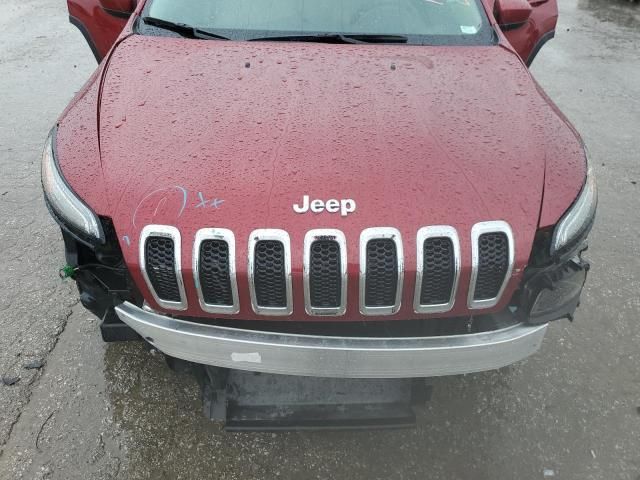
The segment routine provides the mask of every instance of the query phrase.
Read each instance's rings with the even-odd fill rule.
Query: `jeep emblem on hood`
[[[335,213],[340,212],[341,216],[345,217],[349,214],[355,212],[356,208],[356,202],[352,199],[344,199],[340,200],[334,199],[330,199],[325,202],[319,199],[310,200],[309,195],[304,195],[301,204],[293,204],[293,210],[297,213],[302,214],[307,212],[310,210],[314,213],[320,213],[324,211],[331,213]]]

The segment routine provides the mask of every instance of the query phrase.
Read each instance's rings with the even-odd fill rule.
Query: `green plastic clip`
[[[75,268],[69,265],[65,265],[64,267],[60,269],[59,274],[60,278],[64,280],[64,279],[71,278],[74,276],[75,272]]]

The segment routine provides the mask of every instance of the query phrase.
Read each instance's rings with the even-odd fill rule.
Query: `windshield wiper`
[[[386,43],[408,43],[408,37],[400,35],[378,34],[351,34],[327,33],[325,34],[293,35],[275,36],[255,38],[248,39],[251,41],[281,41],[304,42],[342,43],[351,44]]]
[[[229,38],[207,30],[185,24],[172,22],[170,21],[154,17],[147,16],[142,18],[142,21],[146,24],[175,32],[183,36],[200,39],[211,39],[230,40]]]

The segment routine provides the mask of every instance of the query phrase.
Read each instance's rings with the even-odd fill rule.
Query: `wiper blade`
[[[154,17],[147,16],[142,18],[142,21],[146,24],[175,32],[183,36],[200,39],[211,39],[209,38],[224,40],[230,40],[229,38],[207,30],[185,24],[172,22],[170,21]]]
[[[326,34],[292,35],[262,37],[249,39],[249,41],[283,41],[306,42],[341,43],[352,44],[383,43],[408,43],[408,37],[400,35],[378,34],[350,34],[328,33]]]

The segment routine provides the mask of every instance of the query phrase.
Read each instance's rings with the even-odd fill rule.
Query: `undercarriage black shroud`
[[[201,387],[204,415],[212,420],[224,422],[225,431],[280,431],[303,430],[380,429],[414,427],[416,419],[413,408],[426,403],[431,397],[431,388],[425,379],[356,379],[305,377],[247,372],[199,365],[167,356],[167,362],[172,369],[180,373],[194,373]]]

